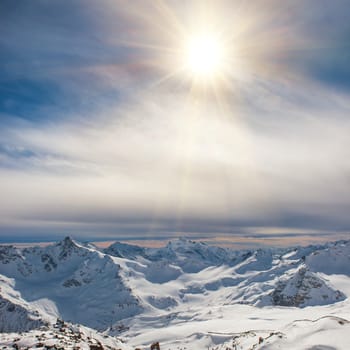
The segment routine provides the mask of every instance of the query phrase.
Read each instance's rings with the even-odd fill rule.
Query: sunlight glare
[[[223,70],[224,62],[224,48],[219,39],[215,35],[209,34],[203,34],[201,35],[192,37],[188,40],[185,51],[185,66],[187,71],[193,76],[201,78],[212,78]]]

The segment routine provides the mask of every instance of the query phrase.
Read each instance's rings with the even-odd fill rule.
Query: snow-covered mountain
[[[14,285],[14,281],[1,275],[0,280],[1,284],[0,295],[0,332],[9,332],[26,331],[46,325],[47,323],[40,315],[38,311],[27,302],[21,298],[20,293],[13,289]]]
[[[31,306],[36,307],[40,315],[46,318],[61,318],[98,329],[104,329],[121,319],[132,316],[142,311],[142,307],[139,300],[125,282],[120,266],[112,257],[97,250],[77,243],[67,237],[62,241],[51,246],[20,249],[6,246],[0,247],[0,272],[4,277],[13,279],[13,290],[22,297],[16,301],[21,305],[20,300],[24,300]],[[8,296],[0,279],[0,294],[4,299]]]
[[[141,327],[165,328],[172,325],[186,322],[206,322],[215,318],[214,309],[218,314],[227,315],[223,311],[232,308],[253,307],[256,311],[283,307],[283,310],[304,309],[312,306],[329,307],[346,303],[349,294],[350,258],[350,240],[322,245],[284,249],[264,249],[240,251],[217,247],[181,238],[170,242],[163,248],[145,248],[117,242],[103,250],[89,244],[81,244],[67,237],[61,242],[44,247],[18,248],[11,246],[0,246],[0,332],[33,332],[37,329],[51,328],[58,318],[70,322],[106,332],[111,335],[121,335],[140,341],[135,345],[151,342],[151,337],[143,341]],[[199,344],[205,341],[215,341],[207,335],[196,335]],[[220,344],[226,344],[229,336],[216,336],[222,340]],[[155,333],[153,339],[160,339],[160,335]]]
[[[329,262],[338,261],[339,273],[345,274],[349,273],[350,264],[346,264],[344,256],[349,259],[350,246],[349,242],[339,242],[322,246],[314,246],[289,249],[261,249],[254,251],[238,251],[210,246],[203,243],[182,239],[169,242],[164,248],[152,249],[117,243],[106,249],[105,253],[131,260],[132,264],[128,263],[126,268],[131,276],[135,273],[151,284],[161,284],[156,288],[151,288],[161,291],[163,296],[167,294],[167,289],[171,284],[181,286],[167,297],[168,303],[176,305],[186,301],[186,297],[198,294],[203,294],[207,296],[206,301],[216,303],[218,299],[227,303],[242,303],[260,306],[274,305],[303,307],[308,306],[330,304],[343,300],[347,297],[340,291],[328,284],[327,280],[317,273],[325,271],[325,259],[321,259],[322,263],[318,263],[316,257],[326,254]],[[171,303],[169,297],[173,298]]]

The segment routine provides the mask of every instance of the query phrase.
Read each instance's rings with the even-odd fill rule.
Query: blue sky
[[[0,234],[3,240],[53,238],[69,234],[89,239],[115,237],[162,238],[183,235],[195,237],[254,237],[258,235],[281,239],[304,234],[316,237],[346,237],[350,229],[350,165],[349,159],[350,139],[350,0],[329,0],[189,1],[181,1],[41,0],[33,1],[3,0],[0,5]],[[181,42],[203,25],[220,32],[225,39],[229,62],[219,78],[212,79],[210,87],[198,86],[180,69]]]

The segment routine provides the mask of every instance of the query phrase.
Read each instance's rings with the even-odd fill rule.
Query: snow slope
[[[119,320],[136,314],[142,310],[138,299],[125,283],[120,271],[120,267],[110,256],[86,247],[67,238],[57,244],[43,248],[39,247],[20,249],[9,247],[0,247],[0,272],[7,277],[13,278],[15,282],[13,287],[21,298],[30,304],[34,305],[43,312],[51,301],[51,315],[99,329],[104,329]]]
[[[97,332],[95,330],[81,326],[75,325],[58,320],[56,323],[49,327],[42,327],[23,334],[7,333],[0,334],[0,342],[3,350],[18,349],[26,350],[33,349],[49,349],[100,350],[108,349],[121,350],[131,350],[131,348],[123,343],[119,340]]]
[[[171,241],[163,248],[145,248],[116,242],[102,251],[92,245],[83,245],[67,237],[63,241],[46,247],[20,248],[0,245],[0,331],[5,332],[29,331],[55,322],[57,318],[105,331],[111,335],[123,337],[132,347],[148,348],[153,341],[159,341],[167,349],[180,349],[186,347],[192,349],[263,349],[293,348],[291,344],[298,342],[300,349],[321,345],[327,350],[326,337],[340,334],[347,339],[350,286],[350,240],[322,245],[281,249],[266,249],[238,251],[207,245],[203,243],[182,239]],[[334,348],[345,349],[341,341]],[[312,334],[319,343],[302,339],[311,339]]]
[[[3,276],[0,276],[0,332],[22,331],[26,331],[40,327],[46,324],[48,322],[41,318],[39,312],[27,302],[21,298],[19,293],[13,289],[14,281]]]

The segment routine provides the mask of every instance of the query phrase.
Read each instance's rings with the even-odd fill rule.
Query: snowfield
[[[100,249],[91,244],[83,244],[66,237],[63,241],[45,247],[19,248],[11,246],[0,246],[0,337],[0,345],[5,349],[45,349],[49,348],[76,349],[149,349],[152,343],[159,342],[161,349],[222,350],[237,349],[296,349],[321,350],[348,349],[350,342],[350,241],[342,241],[323,245],[303,247],[249,250],[240,251],[210,246],[203,243],[182,239],[171,241],[163,248],[146,248],[124,244],[118,242],[105,249]]]

